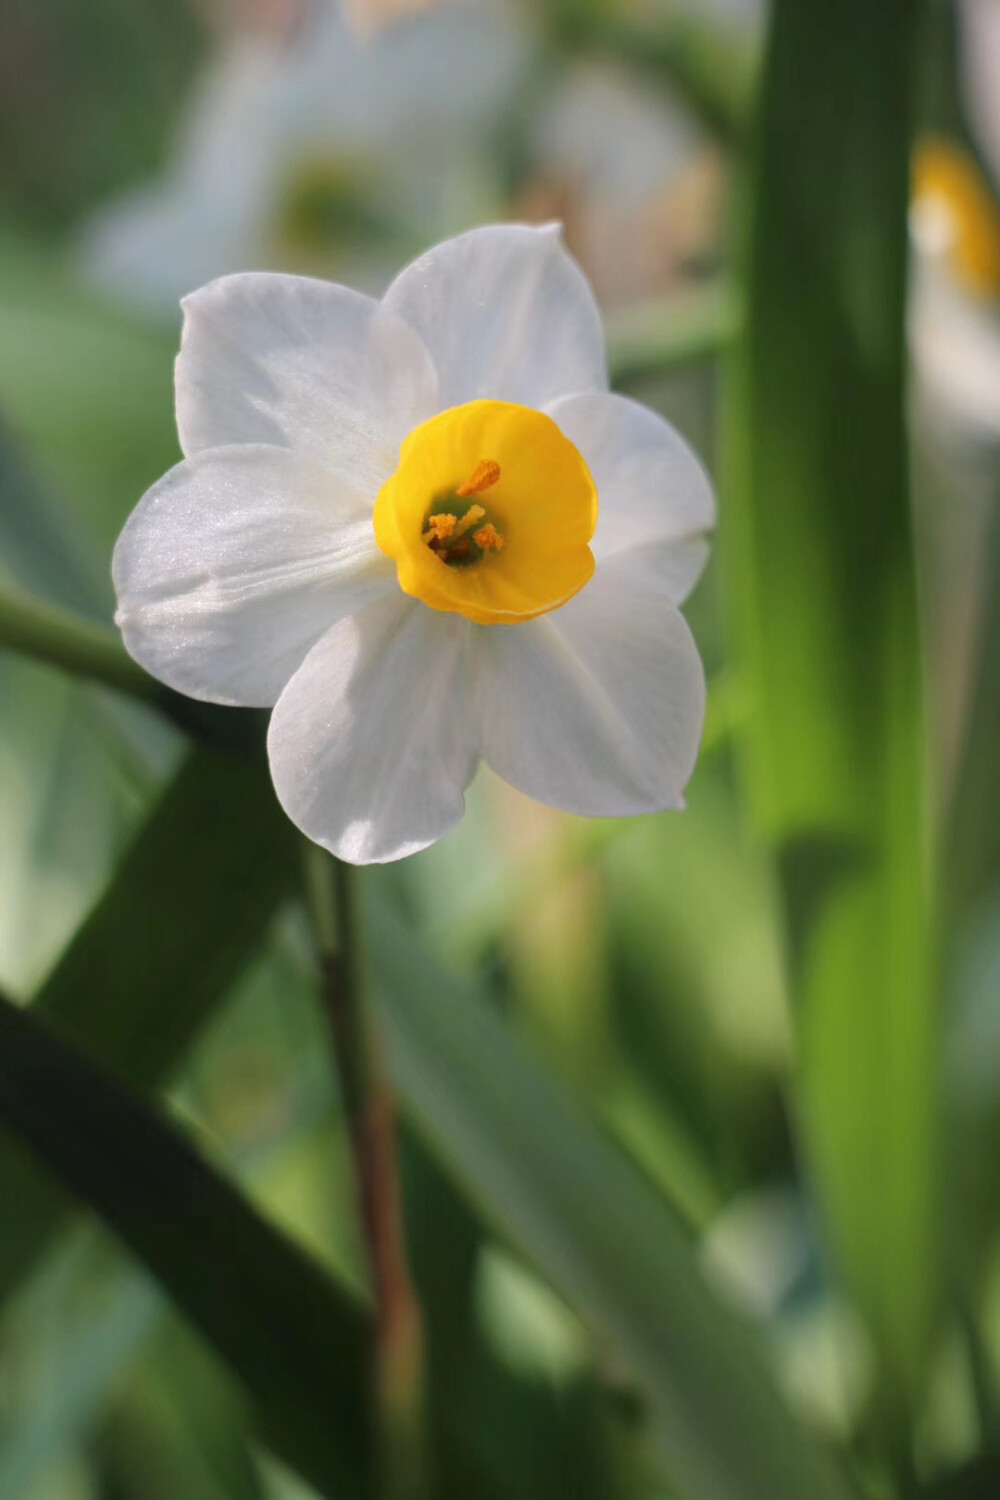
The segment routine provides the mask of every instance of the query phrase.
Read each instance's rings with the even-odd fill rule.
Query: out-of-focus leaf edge
[[[77,933],[34,1000],[39,1016],[57,1025],[97,1062],[141,1089],[153,1089],[168,1078],[202,1026],[261,947],[271,918],[296,886],[299,850],[294,832],[276,803],[262,755],[244,758],[198,748],[192,751],[127,851],[103,897]],[[12,1141],[0,1139],[0,1196],[19,1210],[6,1216],[0,1243],[0,1304],[31,1268],[65,1215],[65,1204],[59,1192],[41,1178]]]
[[[778,857],[786,895],[793,987],[800,1001],[798,1101],[808,1159],[836,1263],[867,1318],[879,1355],[879,1396],[898,1426],[918,1404],[940,1283],[936,985],[937,931],[930,891],[920,659],[907,476],[904,385],[908,189],[919,0],[776,1],[761,96],[742,336],[732,361],[723,515],[724,552],[731,577],[733,644],[756,708],[743,728],[750,802]]]
[[[669,1474],[681,1494],[703,1500],[848,1500],[856,1493],[838,1464],[784,1407],[751,1332],[716,1300],[702,1279],[690,1241],[662,1198],[549,1075],[532,1061],[493,1011],[420,946],[413,933],[383,905],[370,909],[371,963],[399,1098],[440,1161],[500,1234],[516,1245],[564,1297],[598,1329],[639,1382]]]
[[[368,1341],[365,1312],[303,1253],[274,1229],[152,1109],[28,1014],[0,997],[0,1113],[67,1189],[95,1209],[149,1269],[233,1369],[253,1399],[267,1440],[322,1492],[361,1498],[369,1493],[370,1462],[365,1450]]]

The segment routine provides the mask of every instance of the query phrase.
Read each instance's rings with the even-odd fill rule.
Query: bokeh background
[[[170,390],[181,294],[226,271],[266,267],[329,277],[374,292],[426,245],[480,221],[559,219],[607,314],[614,383],[665,413],[719,477],[720,546],[687,609],[711,684],[705,741],[684,814],[588,823],[537,807],[481,771],[460,829],[421,856],[365,876],[366,903],[393,915],[379,945],[403,944],[379,990],[400,1103],[407,1224],[456,1494],[498,1499],[696,1495],[662,1457],[654,1402],[601,1314],[602,1294],[569,1292],[591,1220],[623,1254],[604,1268],[614,1300],[643,1307],[627,1251],[642,1227],[616,1189],[618,1167],[675,1220],[714,1297],[753,1324],[796,1425],[849,1458],[860,1495],[1000,1495],[1000,826],[997,653],[1000,648],[1000,3],[927,4],[917,27],[909,208],[891,194],[867,203],[858,241],[907,233],[907,497],[899,513],[912,542],[926,726],[908,874],[930,851],[936,895],[911,990],[877,932],[894,920],[891,894],[828,994],[797,946],[796,913],[822,872],[814,849],[786,836],[778,757],[746,755],[764,701],[742,656],[749,571],[781,641],[813,629],[786,584],[860,504],[852,493],[808,496],[786,551],[746,548],[738,492],[753,464],[732,434],[737,385],[766,408],[758,351],[770,348],[761,221],[776,163],[809,158],[808,56],[798,86],[779,56],[766,76],[789,109],[760,100],[767,13],[758,0],[461,0],[421,6],[323,0],[15,0],[0,13],[0,582],[107,624],[113,539],[144,488],[178,457]],[[365,1286],[343,1118],[317,997],[314,947],[295,876],[242,817],[270,797],[266,778],[240,768],[176,789],[188,741],[160,715],[52,666],[0,649],[0,989],[19,1003],[39,998],[64,1035],[159,1102],[220,1173],[355,1296]],[[0,1500],[296,1500],[328,1492],[292,1442],[270,1441],[267,1410],[224,1340],[75,1199],[63,1198],[11,1136],[0,1153]],[[209,1216],[176,1214],[160,1249],[225,1282],[227,1245]],[[277,1372],[294,1355],[264,1278],[256,1359]],[[820,631],[833,651],[856,630],[869,596],[847,581]],[[143,864],[171,836],[188,852],[191,905]],[[788,699],[790,781],[825,723]],[[86,918],[125,885],[133,900],[110,954]],[[611,1155],[593,1170],[560,1112],[565,1098]],[[869,578],[879,537],[863,525],[845,544],[853,576]],[[333,1385],[315,1393],[343,1442],[357,1415]],[[39,1111],[57,1111],[63,1082],[43,1069],[29,1080]],[[776,453],[809,428],[807,412],[775,416]],[[865,420],[838,435],[870,479]],[[876,729],[849,777],[862,782],[882,755]],[[842,130],[863,158],[853,94],[845,87]],[[834,333],[814,361],[849,383]],[[119,861],[156,816],[152,846],[121,874]],[[553,1186],[563,1169],[580,1190],[571,1213]],[[536,1139],[551,1089],[558,1119]]]

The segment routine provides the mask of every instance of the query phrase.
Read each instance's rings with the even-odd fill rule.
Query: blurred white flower
[[[909,329],[922,409],[944,434],[994,442],[1000,441],[1000,215],[975,163],[959,146],[944,140],[932,140],[918,148],[914,170],[910,222],[914,250]]]
[[[953,142],[932,139],[918,148],[914,166],[910,221],[913,248],[909,314],[909,340],[915,375],[913,396],[914,512],[921,558],[921,587],[936,741],[935,754],[940,796],[944,804],[959,766],[983,620],[985,543],[996,502],[996,461],[1000,446],[1000,217],[987,185],[972,158]]]
[[[621,815],[677,806],[697,756],[705,686],[697,650],[679,609],[704,565],[714,500],[702,467],[674,430],[653,411],[608,391],[603,332],[591,291],[552,227],[481,228],[438,246],[400,274],[381,302],[334,284],[262,273],[225,278],[188,297],[176,381],[178,428],[186,458],[147,493],[125,527],[113,558],[119,621],[128,650],[153,674],[186,694],[224,703],[274,706],[267,745],[277,794],[289,815],[310,837],[352,862],[384,861],[417,851],[457,824],[479,758],[529,797],[576,813]]]
[[[980,149],[996,181],[1000,182],[1000,6],[996,0],[959,0],[959,34],[964,104]]]
[[[683,104],[617,64],[593,61],[569,66],[558,78],[541,103],[530,143],[530,182],[519,203],[524,214],[533,218],[558,216],[565,223],[568,242],[589,275],[603,304],[610,305],[670,289],[718,249],[724,170],[722,156]]]
[[[360,37],[369,37],[391,23],[412,15],[427,11],[440,4],[443,0],[340,0],[348,23]]]
[[[280,269],[339,275],[371,288],[384,284],[402,252],[496,210],[499,196],[492,136],[519,75],[522,39],[501,0],[474,0],[391,28],[366,44],[354,36],[333,0],[312,0],[297,25],[243,30],[226,45],[184,115],[164,176],[101,209],[83,229],[78,252],[86,275],[106,294],[150,311],[173,312],[182,293],[214,277],[237,270]]]
[[[1000,442],[1000,222],[995,195],[970,156],[954,142],[933,139],[917,150],[911,216],[911,234],[915,251],[910,316],[910,335],[922,412],[946,442],[982,450]],[[994,189],[1000,181],[1000,3],[996,0],[959,0],[958,33],[963,106],[975,134],[977,147],[994,179]]]

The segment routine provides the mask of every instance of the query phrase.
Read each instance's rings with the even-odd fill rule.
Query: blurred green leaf
[[[216,1000],[225,993],[263,943],[267,920],[295,887],[299,869],[299,839],[277,803],[262,754],[241,758],[199,749],[191,754],[119,866],[113,883],[37,996],[35,1004],[46,1019],[58,1020],[93,1057],[143,1087],[153,1087],[178,1063]]]
[[[0,579],[91,617],[100,616],[102,601],[102,567],[86,526],[59,505],[13,437],[7,411],[5,406],[0,424]]]
[[[10,651],[53,666],[68,674],[111,689],[159,711],[159,713],[196,738],[231,748],[244,746],[260,736],[261,722],[257,714],[194,700],[171,689],[150,675],[128,654],[116,630],[48,602],[24,590],[0,582],[0,652]]]
[[[279,1450],[325,1493],[365,1493],[333,1475],[328,1447],[332,1433],[361,1434],[365,1365],[344,1356],[343,1339],[326,1351],[345,1381],[355,1380],[353,1394],[346,1404],[337,1380],[320,1377],[315,1364],[325,1341],[336,1336],[329,1316],[316,1319],[316,1349],[303,1348],[303,1334],[317,1308],[294,1309],[289,1297],[304,1258],[288,1244],[290,1265],[282,1270],[276,1246],[286,1243],[123,1088],[46,1032],[27,1014],[0,1001],[0,1111],[69,1188],[97,1210],[162,1282],[174,1300],[223,1356],[255,1399],[261,1418]],[[467,1305],[460,1330],[453,1325],[462,1288],[448,1272],[458,1261],[468,1265],[468,1219],[459,1203],[442,1201],[440,1189],[419,1216],[426,1234],[432,1230],[435,1352],[433,1400],[439,1423],[441,1495],[498,1500],[550,1494],[571,1461],[576,1493],[599,1500],[611,1494],[604,1422],[606,1404],[591,1383],[572,1382],[557,1390],[538,1387],[509,1373],[473,1332]],[[71,1380],[64,1407],[53,1418],[80,1422],[92,1408]],[[107,1324],[112,1347],[87,1345],[86,1355],[113,1361],[120,1341]],[[37,1457],[37,1439],[53,1435],[49,1422],[17,1463]],[[424,1193],[440,1181],[426,1161],[421,1181]],[[264,1283],[274,1286],[270,1305],[261,1307]],[[216,1307],[221,1282],[229,1284],[228,1297]],[[358,1342],[364,1333],[360,1313],[354,1313]],[[436,1344],[450,1325],[450,1343],[441,1349]],[[232,1245],[239,1241],[242,1255],[234,1266]],[[457,1243],[452,1239],[456,1215],[462,1220]],[[311,1385],[315,1393],[304,1403],[302,1385]],[[270,1248],[260,1243],[257,1227],[270,1238]],[[306,1302],[315,1301],[306,1281]]]
[[[1000,1491],[1000,1456],[995,1451],[978,1455],[954,1472],[937,1480],[927,1491],[928,1500],[993,1500]]]
[[[23,589],[0,583],[0,650],[10,650],[56,666],[70,673],[94,679],[118,690],[142,697],[154,703],[162,698],[162,687],[129,657],[118,634],[110,628],[49,603]]]
[[[739,299],[734,289],[726,283],[718,282],[680,294],[675,294],[650,302],[643,302],[618,312],[608,321],[608,347],[611,378],[614,386],[626,388],[637,381],[720,354],[730,347],[738,333],[740,318]]]
[[[14,651],[118,691],[151,705],[192,735],[222,746],[246,744],[260,728],[258,716],[188,699],[148,675],[126,652],[118,631],[103,622],[103,598],[110,580],[109,570],[96,564],[91,529],[72,518],[26,462],[9,432],[0,424],[0,652]]]
[[[0,737],[0,940],[0,981],[21,996],[31,992],[99,894],[139,807],[83,688],[71,681],[15,658],[0,656],[0,699],[3,705],[3,733]]]
[[[781,1405],[751,1334],[714,1301],[699,1276],[692,1247],[663,1201],[551,1079],[524,1055],[498,1018],[417,946],[413,934],[383,906],[371,913],[372,962],[394,1073],[402,1100],[443,1164],[496,1228],[531,1259],[559,1292],[606,1336],[646,1390],[657,1439],[672,1476],[691,1500],[847,1500],[853,1491],[834,1465]]]
[[[757,814],[781,857],[796,989],[801,1001],[801,1111],[818,1189],[837,1256],[877,1336],[887,1388],[896,1404],[916,1398],[937,1288],[936,1202],[937,1116],[934,925],[929,908],[921,694],[904,437],[904,319],[912,81],[919,5],[912,0],[776,1],[763,96],[743,339],[733,368],[729,489],[723,507],[734,603],[734,648],[747,665],[755,712],[747,732],[749,786]]]
[[[791,1055],[776,883],[766,858],[745,833],[726,783],[702,765],[684,817],[634,820],[630,831],[606,851],[607,905],[613,933],[618,992],[614,1021],[636,1074],[677,1112],[696,1142],[716,1184],[732,1190],[783,1168],[773,1157],[777,1142],[771,1097]]]
[[[206,1344],[175,1318],[166,1320],[158,1338],[118,1394],[95,1436],[102,1478],[114,1494],[160,1500],[268,1500],[256,1455],[253,1429],[242,1390]]]
[[[586,1360],[582,1368],[557,1380],[533,1377],[512,1368],[487,1339],[477,1304],[477,1287],[489,1242],[482,1225],[416,1134],[404,1129],[401,1139],[408,1244],[414,1273],[428,1328],[433,1422],[437,1423],[459,1494],[475,1493],[491,1500],[550,1500],[554,1494],[570,1494],[574,1500],[608,1500],[622,1493],[616,1472],[622,1467],[623,1433],[614,1431],[615,1411]]]
[[[98,895],[141,803],[141,788],[131,774],[136,744],[154,751],[153,762],[159,768],[171,750],[172,734],[151,715],[110,728],[108,704],[75,683],[0,651],[0,701],[3,705],[3,734],[0,738],[0,820],[5,834],[0,850],[0,981],[21,994],[30,992]],[[0,601],[10,588],[28,590],[42,600],[58,599],[72,606],[88,630],[100,607],[97,567],[85,528],[68,516],[14,442],[6,424],[0,421]]]
[[[277,1449],[322,1489],[346,1496],[367,1494],[370,1465],[364,1457],[367,1321],[357,1304],[331,1282],[307,1256],[267,1224],[248,1203],[142,1102],[16,1007],[0,997],[0,1113],[69,1189],[101,1214],[235,1370],[254,1399],[263,1428]]]
[[[195,752],[127,856],[110,889],[38,997],[37,1009],[95,1058],[148,1088],[167,1075],[262,939],[268,915],[295,883],[298,870],[298,838],[277,808],[262,759],[243,760],[202,751]],[[507,1373],[489,1352],[466,1337],[447,1363],[447,1387],[441,1399],[443,1477],[451,1492],[486,1500],[548,1494],[562,1457],[571,1452],[580,1463],[579,1494],[597,1497],[608,1494],[603,1440],[593,1407],[594,1390],[536,1391]],[[0,1190],[19,1205],[0,1238],[0,1286],[8,1293],[32,1267],[66,1214],[65,1200],[13,1143],[4,1142],[0,1151]],[[440,1309],[455,1303],[455,1283],[436,1295],[436,1337],[441,1329]],[[443,1255],[440,1215],[433,1230],[436,1265]],[[215,1253],[206,1240],[200,1251],[206,1261]]]
[[[193,8],[179,0],[159,0],[153,5],[132,6],[119,0],[90,0],[85,8],[70,0],[40,0],[40,4],[5,6],[0,21],[0,145],[5,164],[1,193],[5,209],[44,227],[64,225],[102,193],[149,173],[161,158],[165,134],[176,113],[178,94],[189,78],[198,52],[198,31]]]
[[[46,250],[35,243],[0,238],[0,405],[16,435],[26,443],[44,477],[54,483],[86,535],[100,605],[109,614],[113,592],[106,560],[122,522],[148,485],[180,458],[173,417],[172,373],[177,344],[177,330],[150,327],[88,297]]]
[[[127,853],[107,891],[37,996],[38,1013],[64,1027],[91,1056],[140,1087],[152,1088],[171,1073],[214,1006],[223,999],[253,954],[259,951],[269,918],[295,885],[298,867],[297,839],[275,800],[262,756],[239,758],[199,749],[192,754]],[[31,1267],[63,1216],[63,1201],[12,1146],[0,1142],[0,1195],[18,1204],[18,1214],[8,1216],[0,1243],[0,1296],[5,1295]]]
[[[40,1390],[33,1392],[29,1410],[18,1413],[0,1452],[0,1500],[21,1500],[35,1492],[35,1486],[98,1416],[114,1386],[120,1382],[162,1314],[163,1299],[147,1278],[134,1272],[123,1272],[99,1294],[90,1296],[85,1314],[74,1320],[60,1320],[57,1346],[51,1353],[45,1348],[34,1350],[36,1365],[51,1358],[56,1368],[42,1373]],[[93,1273],[91,1259],[87,1257],[85,1270]]]

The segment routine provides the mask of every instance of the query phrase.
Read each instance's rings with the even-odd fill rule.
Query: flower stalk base
[[[308,886],[320,952],[323,1002],[331,1034],[350,1141],[360,1219],[366,1248],[375,1308],[372,1385],[373,1424],[381,1500],[423,1500],[427,1493],[424,1409],[424,1332],[422,1311],[412,1281],[406,1252],[397,1155],[395,1105],[383,1066],[376,1028],[365,1004],[366,985],[357,871],[312,845],[307,850]]]

